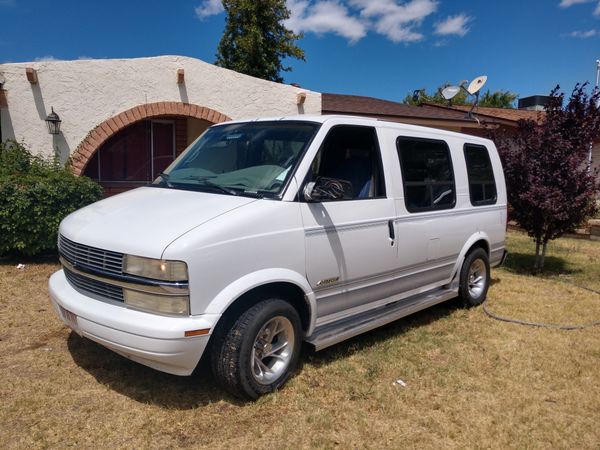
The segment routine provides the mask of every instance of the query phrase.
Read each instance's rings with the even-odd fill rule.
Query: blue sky
[[[595,81],[596,59],[600,59],[600,0],[506,0],[498,1],[458,0],[287,0],[293,13],[288,26],[306,34],[299,44],[306,52],[306,62],[289,61],[294,71],[285,75],[286,82],[295,82],[315,91],[366,95],[400,101],[407,93],[420,88],[434,89],[446,82],[456,83],[485,73],[489,78],[486,88],[510,90],[524,96],[547,93],[558,83],[568,92],[579,81]],[[138,57],[171,54],[193,56],[212,63],[223,28],[224,19],[219,0],[167,1],[112,1],[94,2],[66,0],[0,0],[0,62],[17,62],[48,58],[62,59]]]

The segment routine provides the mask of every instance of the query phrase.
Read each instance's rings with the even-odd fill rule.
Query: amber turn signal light
[[[209,334],[210,330],[211,329],[200,329],[196,330],[193,330],[185,331],[185,337],[191,337],[196,336],[205,335]]]

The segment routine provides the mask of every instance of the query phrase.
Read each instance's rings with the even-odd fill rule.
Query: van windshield
[[[298,160],[312,140],[320,125],[320,123],[295,121],[260,121],[217,126],[210,128],[197,140],[154,181],[153,185],[168,188],[196,190],[233,195],[243,195],[259,197],[275,197],[279,195],[293,172]]]

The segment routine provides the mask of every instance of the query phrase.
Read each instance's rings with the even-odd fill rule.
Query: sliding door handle
[[[391,242],[391,245],[394,245],[395,237],[395,231],[394,220],[392,219],[388,221],[389,238]]]

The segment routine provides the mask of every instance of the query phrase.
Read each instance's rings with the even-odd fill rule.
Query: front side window
[[[434,210],[449,209],[453,208],[456,202],[456,194],[452,163],[448,146],[445,141],[408,137],[397,137],[397,148],[404,180],[404,189],[406,209],[410,212],[417,212]]]
[[[471,204],[475,206],[487,205],[496,203],[497,195],[493,170],[487,148],[485,146],[472,144],[464,144],[464,152],[468,175],[470,196]]]
[[[209,129],[154,181],[154,185],[164,187],[214,192],[222,194],[275,197],[280,194],[292,174],[299,159],[312,140],[321,124],[311,122],[271,121],[258,121],[217,126]]]
[[[370,127],[356,126],[335,126],[330,130],[312,164],[306,182],[322,180],[342,181],[347,188],[344,196],[334,200],[349,200],[385,197],[384,181],[379,148],[375,129]]]

